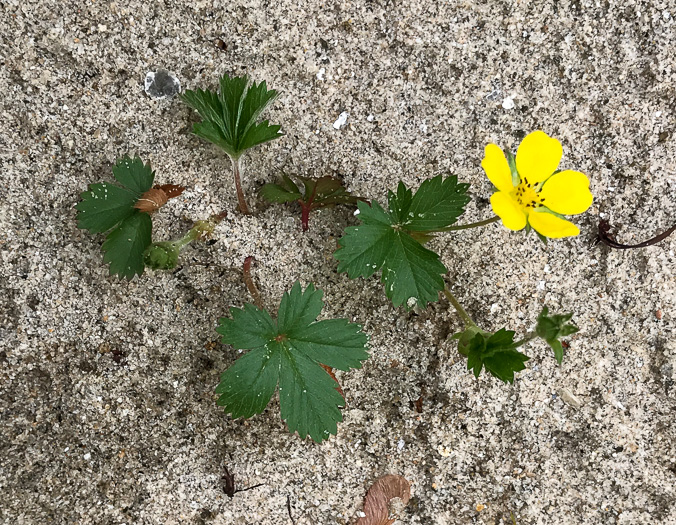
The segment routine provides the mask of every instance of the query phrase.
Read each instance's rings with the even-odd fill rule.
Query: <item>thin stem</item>
[[[246,286],[249,292],[253,298],[255,305],[262,310],[266,309],[261,296],[261,295],[254,282],[251,273],[251,265],[254,259],[251,255],[245,259],[243,267],[243,279]]]
[[[456,231],[484,226],[498,221],[501,219],[497,216],[481,221],[464,225],[454,226],[450,226],[437,231],[443,232],[450,231]]]
[[[454,307],[461,318],[467,327],[476,326],[476,325],[454,296],[446,286],[443,291],[444,294],[449,301]]]
[[[250,212],[246,202],[241,184],[240,173],[240,163],[239,158],[235,159],[231,158],[233,169],[233,173],[235,181],[236,190],[240,212],[245,215],[250,215]]]
[[[526,343],[537,337],[537,335],[535,332],[531,331],[526,334],[523,339],[520,340],[514,343],[515,348],[516,347],[521,346]]]

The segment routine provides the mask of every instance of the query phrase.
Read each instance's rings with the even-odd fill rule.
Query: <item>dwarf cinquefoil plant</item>
[[[180,186],[170,185],[153,186],[155,175],[149,163],[145,165],[139,157],[131,158],[126,156],[118,160],[113,169],[113,174],[119,185],[106,182],[91,184],[88,190],[80,194],[81,200],[77,205],[78,213],[78,228],[85,229],[94,234],[109,232],[102,246],[105,262],[110,264],[110,274],[129,279],[142,274],[144,269],[144,253],[151,244],[152,224],[151,213],[159,209],[171,198],[180,195],[184,189]]]
[[[386,293],[395,306],[424,307],[431,301],[437,301],[442,290],[465,324],[465,330],[454,336],[458,341],[459,352],[468,358],[468,367],[478,376],[483,368],[504,382],[514,382],[514,372],[524,369],[528,357],[516,349],[539,335],[554,349],[556,359],[560,364],[564,349],[559,339],[578,331],[575,325],[568,323],[573,314],[549,316],[546,307],[540,315],[535,330],[519,341],[514,340],[515,332],[503,328],[492,334],[478,327],[446,286],[443,277],[447,272],[438,255],[424,246],[435,234],[483,226],[500,220],[511,230],[534,229],[541,239],[579,235],[579,229],[564,218],[563,214],[579,214],[588,209],[592,201],[588,177],[577,171],[556,171],[562,155],[561,144],[540,130],[525,137],[516,155],[505,156],[497,145],[488,145],[482,165],[497,190],[491,198],[491,205],[497,216],[472,224],[454,226],[470,199],[466,194],[469,185],[458,183],[455,176],[443,179],[440,175],[423,183],[415,194],[400,181],[396,194],[389,191],[387,209],[375,202],[358,202],[360,225],[346,228],[334,257],[338,260],[338,271],[346,272],[350,278],[369,277],[380,270]]]
[[[230,308],[231,318],[222,318],[217,330],[222,336],[223,342],[235,348],[248,351],[223,373],[216,391],[220,395],[218,402],[233,418],[248,417],[264,411],[276,389],[279,393],[281,416],[286,421],[290,432],[297,432],[302,439],[308,435],[317,443],[337,433],[337,422],[342,421],[342,415],[339,408],[345,403],[338,384],[326,367],[336,368],[343,371],[361,367],[361,362],[368,358],[367,339],[360,326],[343,319],[316,320],[323,306],[321,290],[316,290],[311,283],[304,291],[297,281],[290,291],[283,295],[276,320],[260,305],[247,304],[242,308]]]
[[[311,211],[340,204],[349,205],[354,205],[361,199],[349,193],[340,180],[330,176],[325,176],[318,178],[313,178],[297,176],[301,183],[302,189],[288,175],[283,175],[279,184],[273,183],[264,184],[258,193],[262,198],[270,202],[281,203],[297,202],[301,208],[301,223],[302,231],[307,231],[309,227],[309,219]]]
[[[240,158],[245,151],[258,145],[282,137],[279,125],[270,125],[268,121],[256,122],[261,113],[277,96],[277,91],[267,89],[265,81],[258,84],[250,82],[249,76],[231,77],[224,73],[220,80],[220,89],[218,93],[207,90],[187,90],[180,98],[199,113],[203,120],[193,125],[194,134],[216,145],[228,155],[232,163],[233,173],[240,212],[244,214],[250,214],[242,189],[240,173]]]

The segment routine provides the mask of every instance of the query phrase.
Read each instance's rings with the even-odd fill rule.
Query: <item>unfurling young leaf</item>
[[[375,200],[370,204],[358,202],[360,225],[346,228],[344,237],[339,240],[340,248],[333,254],[339,262],[338,271],[347,272],[350,278],[368,277],[381,270],[387,296],[395,306],[405,305],[409,309],[416,305],[423,307],[429,302],[438,300],[438,292],[444,288],[443,274],[447,272],[438,255],[421,244],[431,239],[434,232],[439,232],[452,225],[464,211],[464,207],[470,200],[466,194],[469,184],[459,184],[455,175],[444,179],[439,175],[422,183],[415,195],[400,182],[396,194],[388,191],[388,210],[383,209]]]
[[[579,330],[577,326],[569,322],[574,313],[559,315],[549,315],[548,308],[545,306],[537,319],[536,332],[539,337],[545,340],[554,351],[557,362],[561,364],[563,359],[564,351],[560,338],[576,333]]]
[[[452,337],[458,340],[458,351],[467,357],[467,368],[473,370],[475,377],[479,377],[483,367],[494,376],[504,382],[514,383],[514,373],[525,369],[524,362],[530,359],[526,355],[517,351],[518,344],[513,341],[515,332],[503,328],[495,333],[491,334],[479,329],[475,325]]]
[[[276,320],[265,310],[250,304],[230,310],[232,318],[222,318],[217,331],[223,336],[222,341],[238,349],[249,350],[222,374],[216,392],[221,394],[217,403],[235,418],[250,417],[264,410],[278,386],[282,419],[286,420],[290,432],[297,431],[302,439],[308,435],[318,443],[337,431],[337,422],[343,419],[338,407],[344,405],[344,399],[337,390],[338,385],[321,365],[344,370],[361,367],[361,362],[368,358],[366,335],[362,333],[359,326],[344,319],[316,320],[323,306],[322,293],[311,284],[303,291],[297,281],[290,291],[283,295]]]
[[[352,195],[344,188],[341,180],[328,176],[317,178],[312,178],[296,176],[302,183],[303,190],[287,175],[283,175],[282,180],[279,184],[268,183],[264,185],[259,192],[260,196],[269,202],[286,203],[296,201],[300,204],[302,215],[301,222],[303,231],[307,231],[309,227],[309,214],[313,210],[338,204],[353,205],[362,199]]]
[[[181,96],[182,100],[198,112],[203,120],[193,125],[193,133],[219,147],[231,158],[240,210],[244,215],[249,213],[241,186],[238,158],[248,149],[283,136],[280,125],[270,125],[268,120],[256,122],[261,113],[277,96],[277,90],[268,90],[265,81],[258,83],[251,83],[248,76],[234,77],[224,74],[220,80],[220,89],[218,93],[203,89],[188,90]]]

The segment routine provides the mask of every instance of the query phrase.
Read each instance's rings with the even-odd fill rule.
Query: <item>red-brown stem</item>
[[[301,206],[301,217],[302,231],[304,232],[308,231],[309,227],[310,206],[305,204],[306,203],[302,203]]]
[[[250,212],[246,202],[241,184],[239,158],[235,159],[231,159],[233,167],[233,173],[235,181],[236,190],[240,212],[245,215],[250,215]]]
[[[243,279],[246,286],[253,299],[256,306],[261,309],[265,309],[260,293],[255,284],[252,277],[251,272],[251,266],[254,259],[252,256],[248,256],[245,260],[243,266]]]

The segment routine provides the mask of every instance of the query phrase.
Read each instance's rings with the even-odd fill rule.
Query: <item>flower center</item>
[[[524,178],[516,188],[514,197],[520,205],[526,208],[537,208],[542,206],[545,199],[540,197],[533,184],[528,183],[527,179]]]

